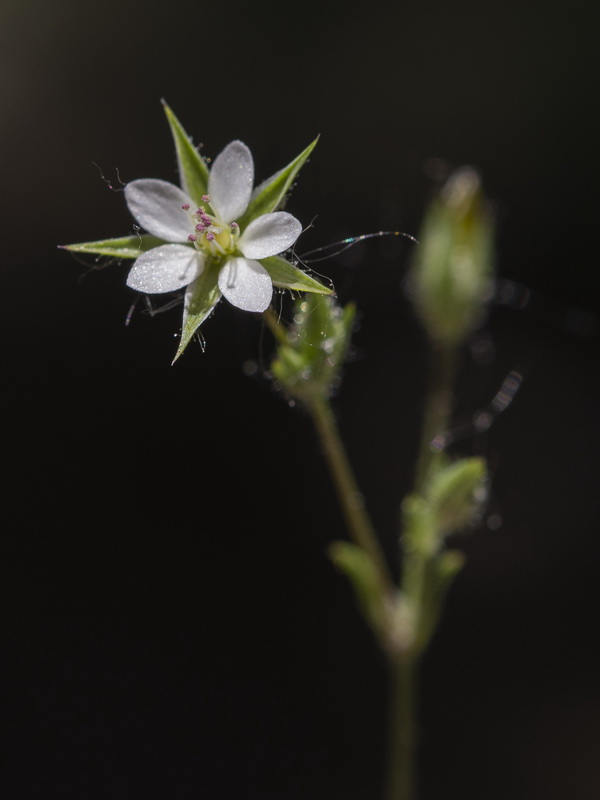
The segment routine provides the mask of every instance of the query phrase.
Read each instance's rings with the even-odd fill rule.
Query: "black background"
[[[263,376],[271,345],[258,320],[223,303],[203,328],[207,352],[194,346],[171,368],[181,309],[150,317],[138,310],[124,326],[134,294],[123,285],[129,263],[93,270],[55,245],[126,234],[132,226],[121,194],[107,187],[142,176],[176,180],[173,148],[159,100],[164,97],[209,156],[237,137],[249,144],[260,181],[285,164],[320,133],[322,137],[287,206],[309,229],[297,247],[300,252],[355,234],[391,228],[416,233],[427,200],[444,168],[469,162],[479,168],[498,215],[498,275],[530,287],[532,300],[521,310],[492,303],[483,339],[494,359],[480,364],[465,350],[457,417],[487,404],[513,367],[526,374],[521,392],[483,440],[461,442],[459,452],[487,454],[493,470],[490,513],[503,521],[463,539],[468,558],[422,670],[421,798],[527,800],[600,796],[598,605],[597,235],[598,135],[593,118],[598,95],[595,13],[591,4],[437,2],[382,4],[228,4],[5,0],[1,12],[2,248],[0,278],[3,448],[2,603],[2,798],[303,798],[356,800],[379,796],[385,709],[385,669],[346,584],[325,559],[326,545],[345,533],[308,419],[287,405]],[[410,489],[424,385],[426,346],[401,288],[411,250],[409,244],[379,240],[318,266],[335,283],[341,302],[357,301],[362,321],[336,409],[369,509],[392,555],[400,499]]]

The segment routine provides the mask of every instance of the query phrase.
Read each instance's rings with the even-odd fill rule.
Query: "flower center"
[[[214,257],[230,255],[235,252],[240,232],[238,222],[224,223],[215,216],[207,213],[206,206],[201,206],[193,213],[187,203],[181,207],[189,214],[193,229],[193,233],[189,234],[188,239],[199,251],[203,251]],[[210,201],[209,195],[204,195],[202,199],[207,205]]]

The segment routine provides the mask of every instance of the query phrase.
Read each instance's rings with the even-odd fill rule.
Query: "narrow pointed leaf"
[[[79,252],[113,257],[134,259],[140,256],[140,254],[163,244],[163,240],[150,235],[134,235],[129,236],[62,246],[62,249],[66,249],[74,252]]]
[[[434,512],[437,526],[441,535],[457,532],[475,520],[487,496],[485,491],[486,471],[486,461],[478,456],[461,459],[444,467],[431,476],[425,490],[427,498]]]
[[[327,295],[335,294],[333,289],[325,286],[300,269],[279,256],[275,256],[259,260],[269,274],[274,285],[281,288]]]
[[[297,174],[308,158],[318,141],[318,136],[302,153],[289,164],[255,189],[246,212],[238,221],[242,229],[251,221],[259,216],[282,208],[286,196],[290,189]]]
[[[434,561],[430,562],[429,569],[429,579],[422,597],[422,608],[416,644],[416,652],[422,652],[427,646],[436,628],[443,610],[445,597],[455,578],[463,567],[466,560],[465,555],[460,551],[453,549],[439,554]]]
[[[181,187],[196,204],[200,205],[203,195],[207,194],[209,171],[199,152],[168,105],[163,101],[164,108],[176,148]]]
[[[180,357],[200,326],[210,314],[222,295],[217,285],[219,271],[214,265],[208,264],[201,275],[187,288],[181,338],[173,363]]]
[[[381,636],[387,634],[386,591],[382,585],[379,573],[369,554],[361,548],[349,542],[337,541],[331,544],[328,550],[329,556],[337,568],[344,573],[352,583],[360,609],[375,633]]]

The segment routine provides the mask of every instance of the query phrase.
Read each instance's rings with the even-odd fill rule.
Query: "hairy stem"
[[[307,406],[320,440],[323,451],[352,540],[360,547],[368,553],[379,574],[382,586],[387,590],[392,590],[393,583],[375,532],[367,512],[362,494],[359,489],[340,436],[333,412],[328,399],[324,397],[315,397]]]

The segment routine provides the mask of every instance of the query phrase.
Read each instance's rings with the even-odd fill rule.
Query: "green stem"
[[[376,534],[366,510],[363,497],[359,489],[343,444],[328,397],[319,393],[310,400],[304,400],[320,440],[324,454],[352,540],[369,554],[378,572],[383,591],[390,592],[393,588],[393,582],[380,547]],[[287,331],[270,307],[262,315],[276,340],[283,344],[289,344]]]
[[[418,695],[417,676],[421,653],[431,632],[429,621],[429,598],[431,590],[431,564],[437,554],[428,554],[404,548],[400,586],[400,591],[410,604],[414,620],[413,640],[410,648],[402,654],[390,657],[390,690],[389,735],[385,800],[413,800],[416,796],[417,716]],[[415,480],[414,493],[423,494],[436,451],[431,446],[435,437],[447,430],[450,418],[457,361],[457,352],[455,348],[434,345],[431,353],[428,391],[425,406]],[[406,540],[400,539],[403,547]]]
[[[387,770],[384,800],[412,800],[416,795],[416,710],[417,688],[416,683],[418,661],[411,655],[407,655],[390,660],[390,669],[389,673],[390,687],[389,693],[390,697],[388,735]]]
[[[308,403],[308,408],[323,449],[324,454],[352,540],[369,554],[379,574],[382,586],[385,591],[391,591],[393,583],[376,535],[365,506],[363,497],[358,487],[342,442],[331,406],[327,398],[319,396]]]
[[[447,430],[450,418],[454,383],[457,365],[457,351],[456,347],[433,344],[430,357],[428,389],[422,426],[422,431],[415,478],[415,492],[422,493],[435,452],[432,448],[432,443],[436,436]]]

